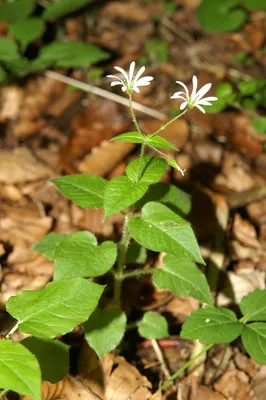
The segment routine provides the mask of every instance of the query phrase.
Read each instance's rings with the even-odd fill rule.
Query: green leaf
[[[187,193],[180,189],[174,185],[163,183],[158,183],[151,186],[149,190],[141,200],[137,202],[136,207],[138,208],[142,208],[144,204],[151,201],[155,201],[161,203],[165,205],[173,211],[179,214],[186,215],[190,212],[191,208],[191,196]]]
[[[245,318],[244,317],[245,322],[252,321],[266,321],[266,290],[260,290],[258,289],[254,291],[243,297],[241,302],[240,305],[240,309]]]
[[[20,55],[18,51],[17,45],[12,41],[8,39],[2,38],[0,38],[0,61],[11,62],[13,62],[20,58]]]
[[[6,21],[9,23],[20,21],[24,19],[28,16],[34,11],[36,4],[36,0],[17,0],[13,1],[6,1],[1,4],[0,9],[0,20],[2,21]]]
[[[48,20],[51,19],[55,19],[74,12],[84,7],[93,1],[91,0],[74,0],[76,1],[70,0],[56,0],[52,3],[48,4],[43,14],[43,17]]]
[[[0,341],[0,356],[1,360],[0,367],[0,388],[10,390],[32,397],[35,400],[41,400],[41,373],[39,365],[34,355],[21,344],[19,343],[15,343],[9,340]]]
[[[96,307],[105,287],[81,278],[72,278],[48,283],[44,289],[35,291],[23,291],[15,296],[10,297],[7,303],[7,311],[15,318],[19,321],[19,328],[26,333],[30,333],[39,337],[53,338],[58,335],[62,335],[70,331],[79,324],[87,320]]]
[[[32,247],[35,251],[42,254],[42,255],[50,260],[54,260],[54,253],[57,246],[66,238],[67,234],[61,233],[49,233],[49,234],[39,241],[33,244]]]
[[[233,86],[228,82],[220,82],[216,87],[215,92],[216,96],[220,99],[221,98],[225,98],[233,93]]]
[[[266,117],[260,117],[258,118],[257,118],[252,121],[252,125],[258,134],[266,134]]]
[[[28,44],[39,38],[43,35],[45,29],[45,25],[44,21],[40,18],[36,17],[32,17],[23,21],[19,21],[11,24],[9,24],[9,31],[20,44],[21,42],[22,48],[22,50],[26,48]]]
[[[178,151],[178,149],[168,141],[162,137],[157,135],[152,137],[153,134],[149,134],[145,136],[145,141],[149,144],[150,144],[154,147],[159,148],[170,149],[176,151]]]
[[[6,80],[7,76],[7,74],[5,70],[0,66],[0,82],[2,82]]]
[[[156,202],[149,202],[142,209],[142,217],[134,217],[130,219],[128,227],[130,233],[135,240],[144,247],[151,250],[161,252],[165,252],[176,255],[180,258],[192,259],[197,262],[204,264],[194,233],[188,222],[165,206]]]
[[[137,182],[140,176],[139,182],[149,184],[153,184],[159,182],[165,173],[167,166],[167,162],[163,159],[158,157],[144,156],[141,161],[138,157],[128,164],[126,168],[126,173],[128,177],[133,183]],[[140,168],[140,161],[142,166]]]
[[[259,364],[266,364],[266,323],[256,322],[255,323],[244,325],[243,330],[241,336],[242,341],[245,348],[249,355]]]
[[[69,367],[69,346],[57,340],[45,339],[38,338],[34,337],[28,337],[20,343],[31,352],[37,359],[41,369],[42,380],[48,381],[52,383],[55,383],[62,379],[67,374]]]
[[[56,248],[54,256],[54,266],[55,270],[54,279],[58,280],[66,278],[79,277],[93,277],[103,275],[112,267],[115,262],[117,254],[117,248],[114,242],[108,241],[103,242],[101,246],[97,247],[97,242],[95,237],[89,232],[78,232],[67,236]]]
[[[166,319],[162,316],[154,312],[150,311],[149,311],[144,314],[144,315],[142,319],[138,324],[138,330],[140,335],[148,339],[159,339],[164,338],[169,336],[168,327],[168,325]]]
[[[198,8],[196,13],[198,17],[200,23],[202,27],[207,29],[218,33],[229,32],[239,29],[243,24],[247,17],[247,13],[240,8],[235,7],[241,4],[241,0],[202,0]]]
[[[129,246],[127,251],[125,264],[131,264],[129,263],[136,264],[144,264],[146,261],[147,257],[147,253],[146,249],[141,246],[138,245],[140,244],[135,243],[131,243]]]
[[[55,41],[47,46],[42,47],[38,61],[38,63],[46,63],[54,65],[55,67],[74,68],[86,68],[100,61],[105,60],[109,58],[109,54],[98,47],[92,44],[87,43],[83,42],[71,41],[67,42]]]
[[[188,296],[192,297],[204,303],[212,304],[212,299],[207,281],[204,275],[192,261],[179,259],[175,256],[169,254],[163,258],[163,268],[158,270],[153,273],[153,281],[156,287],[160,289],[164,289],[172,291],[175,295],[183,297]]]
[[[103,208],[103,199],[107,181],[101,177],[79,174],[77,175],[71,175],[58,178],[52,180],[61,193],[76,204],[83,208]]]
[[[169,59],[169,45],[165,42],[161,40],[157,39],[150,39],[145,42],[145,49],[148,54],[149,52],[150,57],[154,59],[155,61],[160,62],[167,62]]]
[[[261,0],[243,0],[243,5],[247,7],[247,8],[260,10],[264,10],[266,9],[266,5],[265,1]]]
[[[182,338],[191,339],[199,339],[202,344],[211,344],[230,343],[242,333],[243,325],[237,319],[235,313],[230,310],[218,307],[208,306],[206,308],[197,310],[188,317],[182,327],[181,336]]]
[[[266,86],[266,80],[254,78],[253,78],[246,81],[242,81],[237,84],[237,86],[240,92],[243,96],[249,96],[254,94],[258,91],[262,89]]]
[[[119,140],[120,141],[132,143],[139,143],[139,144],[143,142],[143,137],[139,132],[135,131],[131,132],[127,132],[119,135],[111,139],[111,141]]]
[[[148,189],[148,185],[144,183],[135,183],[131,182],[129,178],[125,176],[119,176],[112,179],[107,185],[105,192],[104,199],[104,203],[105,219],[114,214],[132,205],[136,202],[141,198],[142,198]]]
[[[109,308],[102,310],[98,308],[93,313],[90,317],[88,321],[83,324],[85,333],[85,337],[90,346],[95,350],[99,357],[101,357],[116,347],[120,342],[125,332],[126,328],[126,315],[119,308],[115,307],[113,308]]]

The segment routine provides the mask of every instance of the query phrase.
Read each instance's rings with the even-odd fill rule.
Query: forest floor
[[[44,72],[7,85],[1,89],[0,118],[0,245],[1,283],[0,300],[2,321],[6,318],[5,305],[9,297],[25,289],[35,290],[43,288],[53,277],[53,263],[32,250],[30,246],[50,232],[73,232],[79,230],[88,230],[96,234],[100,241],[104,239],[119,240],[122,226],[122,216],[117,214],[103,222],[103,210],[85,210],[71,203],[58,192],[48,179],[67,174],[85,173],[109,178],[123,174],[127,163],[139,153],[138,145],[108,141],[116,135],[134,129],[128,108],[104,97],[74,89]],[[206,262],[206,273],[216,294],[216,305],[237,309],[242,297],[257,288],[265,289],[266,265],[266,135],[257,133],[251,122],[255,112],[243,108],[228,107],[218,113],[203,114],[195,108],[161,134],[180,149],[180,153],[169,152],[186,172],[183,177],[178,171],[168,168],[164,181],[178,186],[192,195],[192,209],[188,218],[199,241],[202,254]],[[66,39],[88,41],[98,45],[111,53],[112,59],[101,63],[99,76],[95,66],[86,71],[56,69],[58,73],[123,96],[120,88],[111,88],[106,75],[114,73],[114,65],[127,69],[130,62],[140,60],[145,61],[147,75],[155,76],[153,83],[134,95],[134,101],[162,114],[160,119],[153,118],[145,112],[137,112],[140,125],[145,133],[153,132],[178,110],[178,104],[169,97],[178,90],[177,79],[190,85],[193,74],[198,77],[200,85],[211,82],[214,88],[221,82],[245,81],[251,78],[265,79],[266,53],[261,50],[265,44],[265,13],[253,12],[240,32],[213,34],[202,29],[197,20],[195,9],[199,0],[176,0],[176,7],[169,15],[165,12],[161,3],[131,0],[97,2],[91,14],[76,13],[60,20]],[[138,317],[143,311],[152,310],[165,315],[169,322],[171,337],[158,342],[167,370],[163,368],[151,342],[140,337],[135,330],[128,331],[120,347],[100,360],[85,343],[81,330],[77,329],[61,339],[71,347],[70,375],[57,384],[43,383],[43,399],[69,399],[148,400],[166,378],[165,372],[172,374],[199,350],[199,343],[179,338],[180,327],[186,316],[199,307],[199,302],[191,298],[179,298],[167,291],[154,288],[149,277],[128,280],[123,289],[123,305],[126,312]],[[240,341],[236,340],[231,346],[216,345],[201,363],[179,378],[162,397],[158,395],[155,399],[202,400],[264,400],[266,396],[266,366],[257,365],[245,352]],[[150,51],[144,43],[155,38],[166,44],[160,56],[152,46]],[[244,52],[253,62],[247,63],[235,61],[237,55]],[[19,331],[12,336],[18,342],[25,336]]]

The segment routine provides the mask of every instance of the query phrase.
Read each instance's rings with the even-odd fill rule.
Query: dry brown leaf
[[[218,393],[212,390],[206,386],[198,385],[198,384],[195,380],[195,384],[192,384],[192,388],[190,400],[225,400],[225,397]]]
[[[247,212],[250,218],[254,223],[258,225],[262,224],[266,222],[266,198],[261,200],[253,202],[247,206]]]
[[[261,246],[257,238],[257,235],[255,227],[248,221],[242,218],[241,217],[237,212],[234,216],[234,218],[232,226],[232,234],[233,238],[237,240],[244,246],[259,249]]]
[[[226,399],[239,400],[256,400],[254,391],[249,383],[249,379],[247,375],[243,371],[233,370],[228,370],[214,386],[217,391],[225,396]]]
[[[9,184],[14,184],[28,182],[52,176],[53,171],[35,158],[28,148],[24,147],[20,147],[10,151],[2,151],[0,154],[0,181]]]
[[[239,369],[245,372],[250,378],[254,377],[259,368],[255,361],[252,358],[248,357],[242,353],[240,351],[236,350],[237,354],[234,356],[234,360],[237,367]]]
[[[111,172],[114,167],[128,154],[135,148],[135,144],[117,141],[111,142],[103,141],[99,147],[93,148],[90,154],[84,158],[78,166],[80,172],[89,174],[91,175],[104,176]]]
[[[22,102],[24,98],[24,91],[20,88],[16,86],[9,86],[5,88],[2,88],[1,93],[1,102],[2,106],[0,110],[0,122],[3,123],[7,122],[9,120],[15,120],[18,116]]]
[[[264,365],[262,365],[257,373],[254,377],[251,383],[252,385],[252,387],[256,395],[256,400],[265,400],[266,386],[266,366]]]
[[[0,240],[11,243],[14,246],[27,247],[39,240],[49,232],[51,228],[52,224],[52,217],[40,217],[40,213],[38,207],[35,205],[28,205],[24,207],[17,207],[16,209],[2,206],[1,211],[3,216],[0,219]]]

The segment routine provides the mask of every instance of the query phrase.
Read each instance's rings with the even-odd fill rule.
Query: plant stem
[[[200,352],[187,362],[180,368],[168,379],[164,382],[162,386],[158,389],[156,393],[159,392],[160,392],[168,387],[171,382],[175,379],[184,371],[199,357],[209,350],[214,346],[214,344],[210,344],[207,346]]]
[[[156,271],[158,271],[158,269],[156,268],[151,268],[147,269],[139,269],[128,272],[125,272],[122,279],[130,278],[132,277],[136,277],[145,274],[151,274]]]
[[[143,135],[137,121],[134,111],[132,101],[132,96],[133,95],[129,94],[129,100],[130,110],[133,122],[135,126],[137,131],[141,134],[142,137]]]
[[[120,305],[120,300],[122,283],[123,279],[123,270],[125,262],[127,250],[131,237],[128,231],[128,225],[130,217],[130,215],[126,215],[125,217],[123,231],[122,238],[119,245],[119,250],[117,262],[117,268],[116,272],[114,276],[114,300],[116,304]]]
[[[9,336],[13,334],[18,328],[19,322],[16,322],[16,323],[9,331],[5,336],[7,337],[5,338],[9,338]]]
[[[9,390],[10,389],[3,389],[0,393],[0,398],[6,394]]]
[[[151,135],[151,138],[155,136],[163,130],[168,126],[178,119],[182,116],[187,112],[187,109],[184,110],[184,111],[165,124],[161,126],[158,130]]]

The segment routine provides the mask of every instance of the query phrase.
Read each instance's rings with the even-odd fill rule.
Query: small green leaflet
[[[169,336],[168,327],[166,319],[162,316],[154,312],[150,311],[149,311],[144,314],[144,315],[142,319],[138,324],[138,330],[140,335],[148,339],[159,339],[164,338]]]
[[[9,25],[9,31],[14,37],[20,44],[21,44],[23,52],[25,50],[28,44],[34,41],[39,38],[43,35],[45,29],[45,25],[44,21],[40,18],[37,17],[27,18],[26,20],[17,22]]]
[[[159,269],[153,273],[153,281],[156,287],[160,289],[164,289],[172,291],[175,295],[183,297],[188,296],[193,297],[202,302],[211,304],[212,300],[208,284],[206,278],[193,261],[182,259],[169,254],[163,258],[163,265],[162,269]]]
[[[71,41],[67,42],[59,41],[55,41],[41,48],[39,57],[36,61],[37,64],[48,65],[52,64],[56,67],[75,68],[87,68],[91,65],[109,58],[109,54],[98,47],[92,44],[87,43],[83,42]]]
[[[115,141],[115,140],[127,142],[132,143],[137,143],[141,144],[143,141],[144,136],[142,136],[140,132],[136,131],[131,131],[133,132],[127,132],[119,135],[111,139],[111,141]]]
[[[100,177],[96,176],[91,176],[83,174],[76,175],[71,175],[54,179],[52,181],[63,195],[74,202],[74,203],[83,208],[103,208],[103,200],[105,189],[107,184],[106,180]]]
[[[7,310],[13,317],[19,321],[19,327],[23,332],[32,334],[41,337],[52,338],[58,335],[62,335],[70,331],[79,324],[87,320],[96,307],[105,287],[81,278],[71,278],[49,283],[42,290],[30,291],[23,291],[16,295],[9,298],[6,306]]]
[[[126,168],[126,173],[129,179],[134,183],[138,181],[142,183],[153,184],[159,182],[165,173],[167,166],[167,162],[163,159],[158,157],[144,156],[141,162],[141,167],[140,164],[140,158],[137,158],[129,163]]]
[[[41,391],[41,371],[36,357],[20,343],[15,343],[10,340],[6,340],[4,341],[0,341],[0,357],[1,361],[0,366],[0,385],[1,389],[13,390],[14,391],[31,397],[35,400],[42,400]]]
[[[177,214],[186,215],[190,212],[191,208],[191,196],[187,193],[175,186],[175,185],[163,183],[161,182],[151,186],[148,191],[145,195],[141,200],[137,202],[136,207],[141,208],[147,203],[151,201],[155,201],[161,203],[165,205]]]
[[[49,20],[58,18],[76,11],[87,5],[93,1],[91,0],[60,0],[56,0],[51,3],[48,3],[43,14],[43,18]]]
[[[243,0],[243,5],[252,10],[256,9],[260,10],[264,10],[266,9],[266,5],[265,1],[261,0]]]
[[[14,42],[8,39],[2,38],[0,38],[0,60],[6,62],[12,62],[17,61],[20,57],[17,46]]]
[[[129,178],[125,176],[119,176],[109,181],[106,188],[104,198],[104,203],[105,219],[117,212],[121,211],[137,202],[141,198],[142,198],[148,189],[148,185],[144,183],[135,183],[131,182]]]
[[[244,297],[243,298],[240,304],[240,309],[244,317],[245,322],[252,321],[266,321],[266,290],[261,290],[257,289]]]
[[[120,342],[125,332],[126,328],[126,314],[116,307],[101,310],[97,308],[90,317],[88,321],[83,324],[85,333],[85,337],[90,346],[95,350],[99,357],[101,357],[116,347]]]
[[[0,20],[3,21],[10,23],[21,21],[31,14],[34,10],[36,6],[36,0],[15,0],[13,1],[8,1],[2,2],[4,3],[0,5]]]
[[[128,228],[130,233],[135,240],[144,247],[151,250],[161,252],[165,252],[176,255],[180,258],[190,259],[204,264],[194,233],[188,222],[165,206],[156,202],[151,202],[146,204],[142,209],[142,217],[132,217],[129,222]]]
[[[147,253],[146,249],[141,246],[137,243],[133,242],[134,243],[130,243],[130,244],[127,251],[125,265],[132,263],[133,264],[144,264],[146,261],[147,257]]]
[[[116,244],[110,241],[106,241],[97,247],[97,241],[94,235],[90,232],[78,232],[68,236],[56,247],[54,257],[54,264],[55,270],[54,279],[56,280],[75,277],[93,277],[103,275],[114,265],[117,255],[117,249]]]
[[[235,313],[230,310],[218,307],[208,306],[206,308],[195,310],[190,316],[186,318],[186,322],[182,325],[181,337],[187,339],[199,339],[202,344],[211,344],[230,343],[242,333],[243,325],[237,319]]]
[[[35,251],[42,254],[42,255],[50,260],[54,260],[54,253],[56,248],[67,236],[67,234],[61,233],[49,233],[49,234],[39,241],[33,244],[32,247]]]
[[[178,151],[178,149],[168,141],[164,138],[160,136],[156,135],[157,136],[153,136],[153,134],[149,134],[145,136],[145,140],[146,142],[154,147],[158,148],[171,149],[171,150]]]
[[[266,323],[258,322],[253,323],[244,325],[243,330],[241,336],[244,346],[249,355],[259,364],[266,364]]]
[[[64,378],[68,371],[69,367],[69,346],[57,340],[36,338],[37,337],[29,337],[23,340],[22,340],[21,344],[31,352],[37,359],[39,363],[41,370],[42,380],[48,381],[52,383],[55,383]]]

